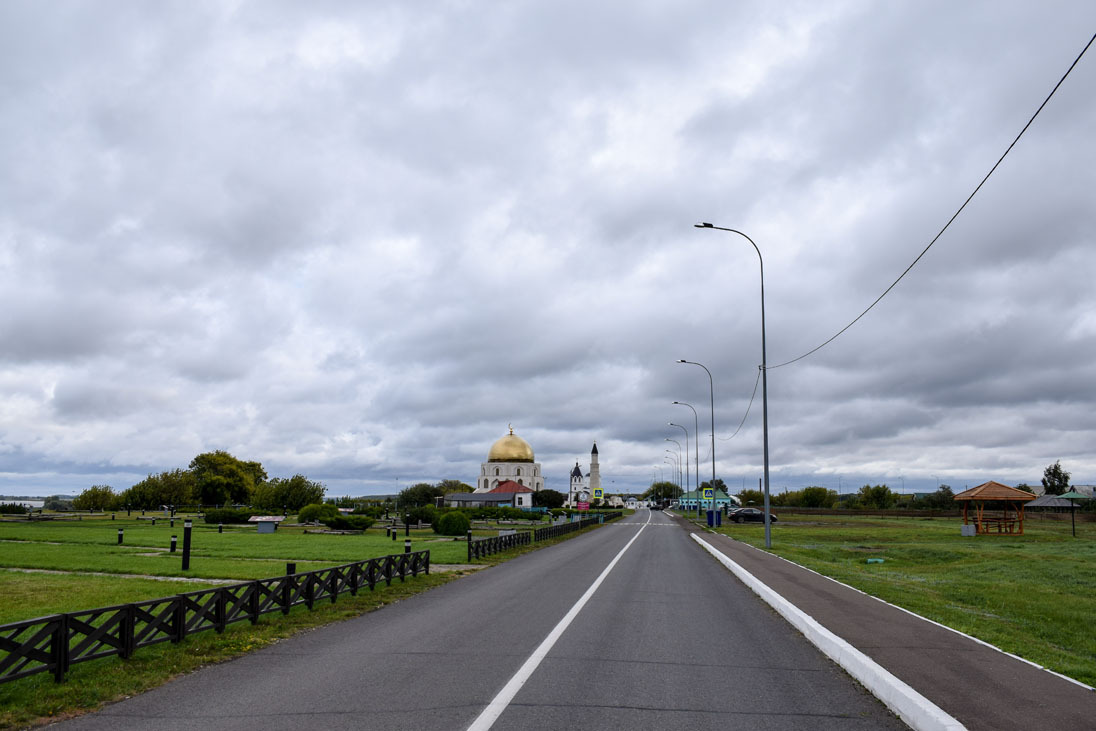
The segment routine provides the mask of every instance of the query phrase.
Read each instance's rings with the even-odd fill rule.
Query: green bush
[[[421,506],[404,511],[404,514],[409,516],[411,525],[421,520],[424,523],[433,524],[437,517],[438,513],[437,509],[433,506]],[[400,516],[401,521],[404,516]]]
[[[257,514],[253,511],[244,509],[221,508],[223,509],[209,509],[204,512],[206,524],[246,524],[251,516]]]
[[[337,530],[365,530],[371,526],[374,521],[369,517],[357,515],[347,515],[339,514],[333,517],[322,518],[323,524],[332,529]]]
[[[297,517],[297,522],[301,523],[314,522],[322,522],[340,515],[338,509],[332,504],[316,504],[314,503],[301,508]]]
[[[26,514],[28,511],[24,505],[16,503],[0,503],[0,513],[7,514]]]
[[[433,523],[433,530],[440,535],[453,536],[465,536],[470,527],[470,520],[463,512],[455,511],[451,511],[443,514]]]

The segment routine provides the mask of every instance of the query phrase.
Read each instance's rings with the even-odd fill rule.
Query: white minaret
[[[591,499],[595,493],[601,486],[598,459],[598,450],[595,442],[592,447],[590,468],[589,481],[589,486]]]

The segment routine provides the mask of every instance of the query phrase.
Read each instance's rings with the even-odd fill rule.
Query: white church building
[[[604,498],[601,486],[598,458],[598,449],[595,441],[592,448],[589,473],[584,476],[581,468],[577,462],[571,472],[568,496],[565,504],[569,507],[573,507],[580,502],[591,502],[595,500]]]

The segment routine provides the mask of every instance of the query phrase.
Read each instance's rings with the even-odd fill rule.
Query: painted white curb
[[[856,648],[830,631],[715,548],[694,532],[692,538],[725,566],[824,653],[863,685],[916,731],[966,731],[962,724]]]

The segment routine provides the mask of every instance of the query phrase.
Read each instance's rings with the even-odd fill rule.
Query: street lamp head
[[[679,359],[675,362],[682,363],[686,363],[689,362],[683,359]]]
[[[702,222],[700,223],[694,224],[694,227],[701,228],[714,228],[714,224],[707,222]]]

